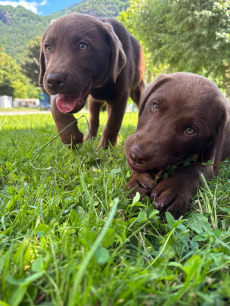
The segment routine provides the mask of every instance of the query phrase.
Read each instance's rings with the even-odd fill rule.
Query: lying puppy
[[[125,144],[125,153],[130,167],[133,171],[131,178],[126,188],[131,189],[135,188],[132,194],[139,192],[143,195],[151,194],[151,199],[156,208],[163,212],[168,211],[177,218],[187,211],[190,197],[196,193],[198,185],[202,184],[202,173],[207,180],[211,178],[212,174],[218,175],[220,162],[230,156],[230,123],[229,116],[230,112],[229,105],[216,85],[204,77],[190,73],[180,73],[161,75],[152,83],[147,86],[141,97],[138,123],[136,132],[128,138]],[[192,155],[196,156],[195,160],[188,166],[183,166],[178,168],[175,173],[155,186],[154,172],[159,175],[168,165],[174,165],[186,159]],[[206,166],[201,163],[212,160],[213,166]]]
[[[88,104],[90,115],[89,125],[90,129],[85,138],[88,139],[90,135],[95,138],[99,125],[99,115],[101,107],[105,101],[108,103],[108,120],[103,132],[99,147],[108,147],[109,143],[115,145],[126,107],[127,101],[130,96],[138,106],[141,93],[144,88],[143,80],[144,66],[144,59],[143,52],[137,40],[125,29],[123,25],[114,19],[101,19],[86,15],[77,13],[73,13],[62,17],[52,23],[43,35],[40,57],[40,74],[39,83],[44,85],[45,90],[52,95],[58,95],[52,103],[51,111],[56,125],[57,131],[59,132],[76,119],[72,114],[78,112],[84,107],[87,98],[89,95]],[[82,143],[83,139],[83,135],[78,129],[77,124],[73,124],[60,135],[62,142],[68,144],[73,144]]]

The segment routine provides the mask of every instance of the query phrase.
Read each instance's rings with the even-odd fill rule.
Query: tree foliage
[[[0,96],[5,95],[12,96],[15,98],[37,98],[38,96],[38,91],[34,86],[30,84],[28,78],[21,73],[21,69],[20,67],[13,58],[8,55],[1,48],[0,53]]]
[[[154,64],[165,64],[175,71],[188,71],[201,74],[212,77],[217,81],[219,80],[228,81],[226,72],[229,68],[230,50],[229,46],[230,38],[230,9],[230,1],[202,0],[145,0],[141,1],[135,0],[130,0],[130,7],[124,12],[122,12],[120,17],[127,27],[136,35],[141,38],[144,44],[152,55],[152,60]]]
[[[23,58],[21,63],[21,67],[24,74],[30,79],[32,84],[36,86],[38,85],[39,74],[40,70],[39,64],[40,48],[41,40],[41,36],[37,36],[36,38],[28,43],[27,48],[23,55]]]
[[[94,15],[100,17],[116,17],[119,13],[127,8],[129,4],[128,5],[129,0],[99,0],[101,1],[95,0],[90,0],[88,1],[83,2],[85,3],[80,3],[73,8],[71,12],[76,12],[89,14]]]

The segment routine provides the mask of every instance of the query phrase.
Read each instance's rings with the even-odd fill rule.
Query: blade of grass
[[[93,244],[90,250],[87,254],[82,263],[75,277],[72,289],[70,295],[70,301],[69,305],[72,306],[76,305],[76,298],[78,290],[78,288],[82,279],[84,273],[90,260],[93,256],[103,239],[115,215],[119,201],[119,199],[115,198],[113,202],[113,206],[110,214],[101,232]]]

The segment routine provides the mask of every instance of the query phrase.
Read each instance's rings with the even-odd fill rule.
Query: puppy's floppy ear
[[[40,52],[40,57],[39,61],[40,65],[40,71],[38,84],[41,85],[43,84],[43,79],[46,69],[45,58],[43,50],[43,47],[44,35],[41,43]]]
[[[115,32],[110,24],[106,22],[104,25],[109,38],[109,44],[111,48],[112,52],[111,64],[110,69],[110,74],[112,78],[112,81],[115,83],[118,76],[126,64],[127,61],[126,56],[121,43]]]
[[[214,142],[213,147],[212,153],[213,153],[212,158],[213,162],[215,165],[213,168],[213,172],[215,176],[217,176],[219,171],[221,160],[222,162],[222,158],[225,141],[226,136],[227,132],[227,128],[229,119],[229,116],[227,106],[223,105],[226,106],[222,108],[222,115],[219,124],[217,134],[217,139],[215,143]],[[225,104],[227,103],[226,101]]]
[[[165,74],[161,74],[151,83],[147,85],[141,95],[140,103],[139,108],[139,117],[143,111],[143,110],[148,99],[152,93],[165,83],[170,81],[171,79],[172,81],[172,76]]]

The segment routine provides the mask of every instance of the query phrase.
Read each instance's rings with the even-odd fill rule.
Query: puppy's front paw
[[[153,189],[151,193],[151,200],[156,208],[162,213],[169,212],[176,218],[178,218],[186,212],[188,208],[189,200],[191,195],[190,193],[181,182],[176,179],[171,177],[165,180],[164,180],[158,184]]]
[[[73,148],[78,144],[82,144],[83,140],[83,134],[79,131],[77,127],[73,125],[68,128],[62,133],[60,135],[60,140],[70,148],[71,144]]]
[[[136,173],[134,174],[133,174],[130,180],[127,185],[126,184],[125,190],[130,190],[134,188],[134,190],[129,194],[129,198],[131,196],[135,196],[136,192],[139,192],[141,197],[143,197],[146,195],[150,194],[150,193],[152,189],[155,185],[155,181],[150,174],[146,173]]]

